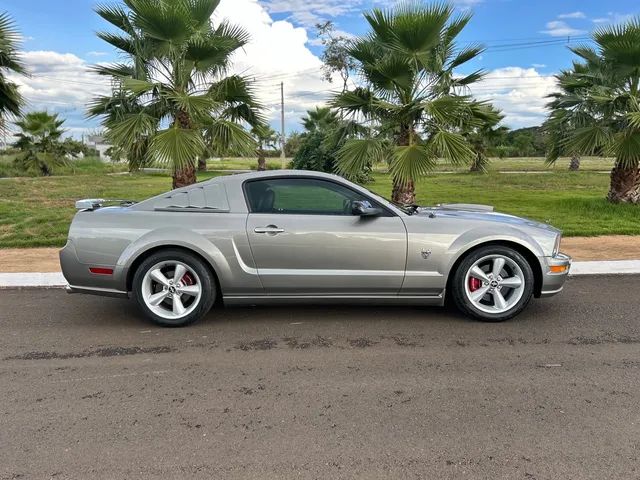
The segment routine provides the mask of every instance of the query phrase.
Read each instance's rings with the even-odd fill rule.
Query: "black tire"
[[[512,318],[519,314],[528,304],[534,292],[534,276],[532,268],[528,261],[517,251],[509,247],[501,246],[486,246],[474,250],[465,256],[455,271],[450,286],[454,303],[461,312],[469,316],[484,322],[501,322]],[[524,291],[520,300],[507,311],[500,313],[488,313],[477,308],[467,296],[465,285],[467,273],[477,261],[489,255],[499,255],[507,257],[514,261],[522,271],[524,279]]]
[[[156,324],[165,327],[181,327],[189,325],[199,320],[209,312],[215,301],[217,289],[215,279],[207,265],[198,257],[184,250],[168,248],[157,252],[148,257],[139,265],[134,274],[132,285],[132,294],[138,305],[147,318]],[[142,283],[147,272],[159,263],[164,261],[175,261],[182,262],[193,270],[199,278],[201,285],[201,295],[198,303],[192,311],[183,317],[172,319],[165,318],[155,313],[146,305],[142,295]]]

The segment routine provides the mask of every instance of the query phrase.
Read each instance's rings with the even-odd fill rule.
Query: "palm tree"
[[[307,115],[302,118],[303,127],[309,132],[320,130],[325,130],[330,127],[336,125],[338,118],[336,112],[328,107],[320,107],[316,106],[314,110],[307,110]]]
[[[355,176],[367,163],[385,160],[390,156],[390,171],[393,181],[392,199],[398,203],[411,204],[415,202],[415,181],[434,168],[440,156],[453,163],[469,162],[474,156],[473,148],[462,134],[462,128],[481,121],[472,114],[474,103],[471,98],[459,93],[484,75],[478,71],[465,76],[456,75],[455,70],[480,54],[484,49],[476,44],[458,50],[455,39],[472,18],[469,12],[453,17],[454,8],[447,4],[424,5],[420,2],[406,2],[392,10],[375,9],[364,16],[371,28],[371,32],[353,42],[349,52],[356,61],[364,86],[339,94],[332,100],[332,105],[369,124],[371,134],[347,141],[340,151],[337,172],[347,176]]]
[[[256,152],[258,159],[257,171],[262,171],[266,170],[266,154],[265,152],[266,148],[275,148],[279,138],[278,133],[266,123],[259,123],[252,128],[252,132],[257,141],[257,147]]]
[[[592,35],[596,47],[582,46],[571,49],[579,58],[571,70],[562,73],[558,78],[561,90],[550,104],[551,112],[547,125],[559,133],[552,142],[548,157],[548,162],[554,162],[562,152],[586,155],[609,155],[615,157],[615,163],[610,176],[610,189],[607,197],[610,202],[640,204],[640,17],[623,24],[599,28]]]
[[[128,152],[136,145],[146,144],[146,159],[170,165],[173,171],[173,187],[177,188],[196,182],[196,161],[208,147],[245,153],[253,152],[256,143],[241,123],[261,121],[260,109],[248,80],[240,75],[227,75],[232,54],[247,43],[248,35],[242,28],[223,22],[214,28],[210,19],[220,0],[125,0],[126,6],[99,6],[96,11],[100,16],[119,29],[119,33],[102,32],[97,35],[125,54],[129,63],[95,68],[100,74],[112,76],[117,82],[112,96],[97,98],[89,111],[90,115],[103,115],[103,123],[111,140]]]
[[[18,140],[15,145],[22,151],[15,159],[16,165],[24,170],[35,172],[45,175],[51,175],[54,167],[64,165],[66,161],[65,156],[67,152],[64,145],[59,141],[64,132],[61,128],[65,120],[58,118],[58,114],[50,114],[45,111],[30,112],[14,123],[22,130],[17,134]]]
[[[14,23],[5,11],[0,14],[0,134],[5,129],[8,116],[19,116],[21,108],[24,102],[17,85],[7,79],[7,74],[17,74],[26,75],[26,70],[18,55],[19,41],[19,34]]]
[[[472,113],[477,121],[468,122],[468,126],[464,131],[464,135],[474,150],[474,157],[471,163],[470,170],[472,172],[486,173],[489,162],[487,151],[490,147],[495,145],[499,140],[503,138],[508,129],[503,126],[498,126],[504,117],[499,110],[488,104],[478,102],[478,104],[472,109]]]
[[[580,78],[588,73],[589,65],[573,62],[572,70],[563,70],[556,78],[558,82],[559,91],[548,95],[552,100],[547,106],[551,111],[550,116],[543,125],[543,130],[547,136],[547,164],[554,164],[561,155],[569,155],[571,158],[568,170],[575,171],[579,170],[580,164],[580,154],[576,151],[567,151],[566,144],[569,132],[585,125],[585,121],[593,121],[594,111],[588,113],[584,110],[580,113],[572,111],[572,107],[575,106],[575,99],[579,97],[586,85],[585,81]]]

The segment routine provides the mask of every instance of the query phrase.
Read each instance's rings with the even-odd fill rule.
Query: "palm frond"
[[[396,182],[400,184],[405,184],[425,175],[434,169],[437,164],[437,157],[432,149],[425,145],[414,144],[416,145],[395,147],[389,169],[390,173]]]
[[[443,130],[439,130],[431,136],[427,144],[430,150],[437,156],[442,158],[455,165],[465,164],[472,160],[474,153],[473,149],[461,134]]]
[[[151,160],[160,164],[169,164],[173,169],[180,170],[193,164],[196,158],[203,152],[205,145],[201,132],[195,129],[185,129],[174,126],[157,133],[152,138],[149,145],[148,154]]]
[[[564,143],[565,149],[587,155],[597,154],[600,149],[605,148],[609,145],[612,139],[612,133],[608,127],[594,125],[576,129],[569,133]]]
[[[348,139],[338,152],[336,168],[336,173],[348,178],[355,178],[363,172],[369,165],[377,162],[384,161],[385,148],[384,143],[381,139],[373,138],[367,138],[363,139]]]
[[[204,136],[208,145],[222,151],[231,151],[238,155],[251,155],[254,153],[257,143],[250,133],[240,125],[233,121],[225,119],[213,119],[210,123],[206,124],[204,131]]]

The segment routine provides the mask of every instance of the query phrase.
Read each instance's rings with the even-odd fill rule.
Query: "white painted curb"
[[[618,261],[589,261],[573,262],[570,271],[570,275],[574,276],[587,275],[627,274],[640,274],[640,260],[622,260]]]
[[[67,282],[61,272],[54,272],[50,273],[0,273],[0,288],[28,288],[32,287],[47,288],[59,288],[67,286]]]
[[[5,288],[60,288],[65,287],[67,283],[61,272],[54,272],[52,273],[0,273],[0,289]],[[640,274],[640,260],[622,260],[620,261],[591,261],[573,262],[570,271],[570,276],[604,275],[623,274]]]

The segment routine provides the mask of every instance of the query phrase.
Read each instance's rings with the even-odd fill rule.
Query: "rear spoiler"
[[[119,205],[120,206],[129,206],[135,204],[136,202],[130,200],[110,199],[82,199],[75,202],[75,208],[78,210],[95,210],[107,206]]]

